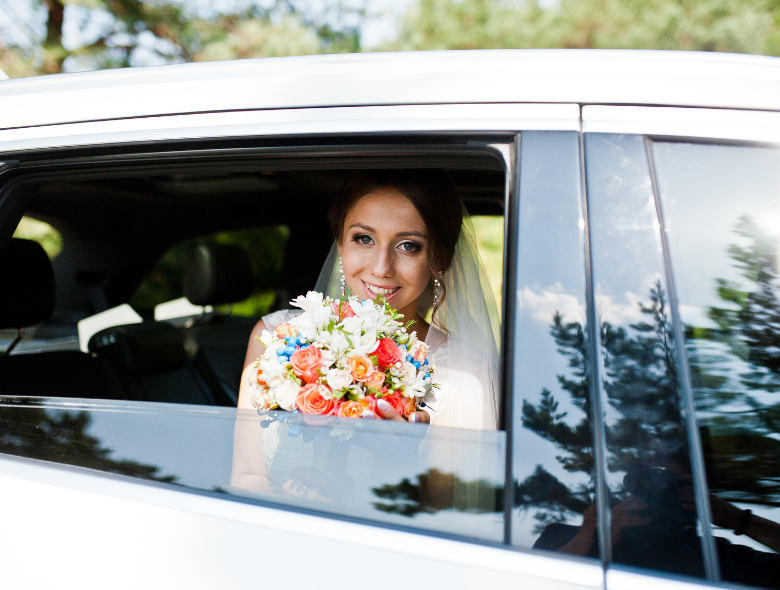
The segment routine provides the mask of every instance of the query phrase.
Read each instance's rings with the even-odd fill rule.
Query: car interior
[[[228,406],[235,407],[246,348],[251,329],[263,313],[287,307],[289,299],[313,288],[332,243],[326,219],[328,207],[349,171],[356,167],[444,167],[472,215],[504,215],[505,183],[503,164],[494,153],[483,152],[426,158],[416,157],[311,158],[292,161],[260,159],[238,162],[223,159],[166,161],[165,165],[113,165],[104,169],[80,168],[23,175],[4,189],[4,212],[13,203],[18,214],[46,222],[62,235],[62,249],[52,261],[37,242],[6,236],[0,242],[0,273],[5,286],[0,292],[0,380],[2,395],[128,400]],[[78,321],[130,302],[142,321],[110,326],[94,333],[79,350]],[[139,299],[138,290],[154,279],[167,285],[157,296],[186,299],[192,310],[184,316],[155,320],[154,295]],[[260,241],[250,253],[242,243],[226,243],[220,236],[248,231],[268,230],[271,241],[286,234],[286,243],[275,254]],[[269,294],[264,310],[238,314],[230,311],[263,288]],[[175,249],[185,257],[177,267],[162,264],[167,253]]]

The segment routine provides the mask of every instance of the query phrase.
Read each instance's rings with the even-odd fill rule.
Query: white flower
[[[304,312],[313,313],[318,309],[323,309],[323,294],[315,291],[309,291],[306,296],[299,296],[290,302],[291,305],[301,308]]]
[[[265,387],[259,386],[258,384],[254,384],[254,385],[250,387],[250,401],[253,406],[254,407],[259,410],[266,410],[270,408],[270,405],[265,395]]]
[[[268,330],[263,330],[260,339],[261,343],[267,348],[270,348],[272,345],[274,337]]]
[[[323,368],[329,368],[333,366],[336,361],[336,355],[332,351],[323,349],[321,350],[322,356]]]
[[[401,368],[399,377],[404,385],[411,385],[415,383],[417,371],[415,367],[412,363],[408,362],[404,362],[402,368]]]
[[[261,362],[261,367],[263,371],[263,378],[270,388],[274,388],[280,386],[285,376],[285,371],[283,366],[275,357],[275,352],[273,357],[266,357],[265,354]]]
[[[346,350],[350,348],[349,342],[345,336],[341,331],[335,331],[331,337],[330,344],[330,348],[334,353],[338,355],[342,355]]]
[[[376,351],[379,344],[379,342],[375,337],[375,332],[369,332],[356,338],[352,338],[354,347],[353,347],[356,354],[361,355],[368,355]]]
[[[335,391],[344,389],[351,385],[352,381],[352,377],[350,372],[342,369],[332,369],[326,373],[326,380],[331,389]]]
[[[271,391],[280,407],[288,411],[292,411],[295,407],[296,400],[301,388],[297,383],[289,380],[285,380],[277,387]]]
[[[405,395],[407,392],[411,393],[410,397],[424,398],[431,390],[431,384],[430,380],[424,381],[419,380],[404,390]]]

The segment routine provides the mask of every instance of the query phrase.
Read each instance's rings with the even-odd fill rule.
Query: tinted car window
[[[705,575],[700,539],[697,534],[697,515],[693,501],[693,489],[677,357],[661,243],[661,236],[643,136],[586,134],[585,147],[593,284],[600,340],[598,413],[603,417],[606,452],[606,482],[610,497],[610,533],[603,538],[613,563],[693,576]]]
[[[186,263],[189,255],[200,244],[228,244],[240,246],[247,254],[251,264],[254,281],[254,290],[248,299],[230,305],[232,315],[256,317],[262,316],[270,311],[275,302],[280,273],[290,232],[285,225],[264,228],[224,232],[183,241],[169,249],[157,262],[154,267],[139,285],[129,302],[135,308],[141,310],[150,309],[161,303],[182,297]]]
[[[500,505],[505,469],[505,433],[450,429],[383,421],[314,416],[281,412],[262,413],[218,407],[190,407],[174,404],[96,401],[92,402],[0,397],[0,453],[61,463],[181,486],[237,499],[256,500],[292,507],[501,542],[504,528]]]
[[[527,132],[522,135],[521,150],[518,243],[518,306],[514,331],[515,359],[513,397],[513,465],[515,481],[512,541],[516,546],[568,551],[568,545],[582,524],[583,514],[594,502],[592,439],[588,395],[583,226],[579,142],[576,132]],[[585,554],[598,557],[598,548],[593,544]]]
[[[710,497],[722,579],[767,587],[780,587],[780,525],[780,359],[780,284],[778,280],[778,239],[780,235],[780,150],[774,148],[654,142],[653,152],[666,232],[685,334],[687,357],[690,366],[710,490]]]

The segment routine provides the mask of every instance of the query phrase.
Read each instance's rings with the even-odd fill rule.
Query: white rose
[[[416,382],[417,371],[415,367],[412,363],[408,362],[404,362],[402,368],[401,368],[399,377],[404,385],[411,385]]]
[[[345,370],[337,369],[332,369],[326,373],[326,381],[332,390],[336,391],[344,389],[351,385],[352,381],[351,373]]]
[[[253,406],[254,407],[259,410],[265,410],[269,409],[269,404],[264,394],[266,389],[256,384],[254,386],[250,386],[250,401]]]
[[[301,387],[294,382],[293,381],[285,380],[279,386],[272,390],[273,393],[279,406],[288,411],[292,411],[295,407],[296,400]]]

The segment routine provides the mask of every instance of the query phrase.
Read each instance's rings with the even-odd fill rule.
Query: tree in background
[[[0,31],[0,66],[12,77],[57,73],[62,71],[101,69],[163,63],[218,60],[272,56],[359,51],[357,23],[365,11],[357,0],[348,6],[339,0],[322,0],[315,11],[301,0],[276,0],[259,5],[235,0],[233,12],[203,15],[195,11],[195,3],[184,0],[26,0],[17,4],[11,0],[0,0],[0,8],[6,19],[14,24],[15,39],[10,41],[8,31]]]
[[[384,48],[390,50],[473,49],[482,48],[604,48],[694,50],[780,55],[780,0],[560,0],[544,7],[534,0],[418,0],[410,9],[403,20],[397,39]]]

